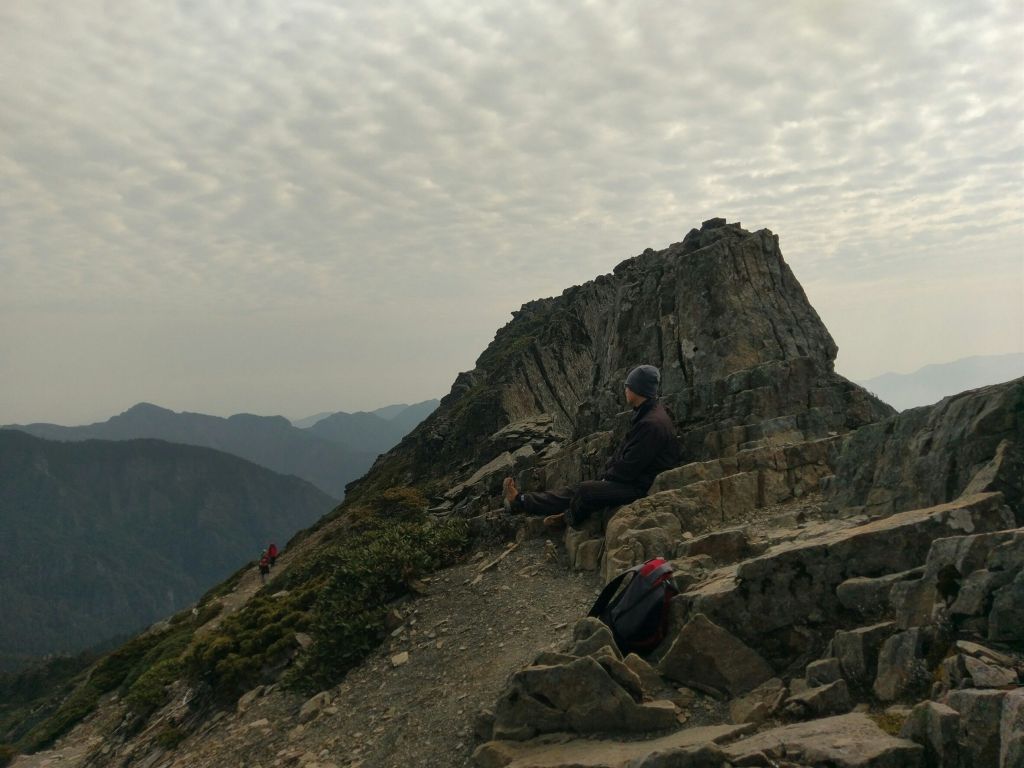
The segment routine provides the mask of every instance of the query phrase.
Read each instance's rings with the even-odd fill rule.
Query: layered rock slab
[[[604,732],[646,732],[663,730],[676,724],[675,711],[669,702],[637,703],[632,695],[639,691],[628,691],[613,675],[601,662],[593,657],[585,656],[562,664],[532,666],[515,673],[496,705],[493,735],[498,739],[525,740],[544,733],[571,732],[582,734]],[[611,661],[623,666],[613,657]]]
[[[659,663],[658,670],[662,675],[686,686],[706,690],[725,691],[731,696],[738,696],[751,690],[773,677],[773,670],[764,659],[752,649],[703,615],[697,614],[682,628]]]
[[[809,622],[819,624],[834,620],[838,605],[834,598],[837,585],[854,576],[874,576],[910,569],[925,562],[933,540],[960,534],[1002,530],[1012,526],[1014,521],[998,492],[976,495],[934,507],[904,512],[861,525],[833,531],[813,539],[786,542],[731,569],[723,569],[718,576],[677,598],[690,614],[702,613],[756,648],[768,633]]]
[[[801,765],[828,766],[835,768],[924,768],[924,748],[909,740],[892,737],[879,728],[867,715],[855,713],[814,720],[767,730],[724,747],[725,754],[734,764],[757,754],[777,759],[783,759]]]
[[[911,409],[896,416],[858,429],[846,436],[836,459],[836,478],[830,489],[830,505],[836,509],[860,508],[873,514],[886,514],[946,502],[962,494],[990,491],[1001,491],[1018,518],[1018,524],[1024,525],[1024,377],[1007,383],[977,389],[946,398],[933,406]]]
[[[686,729],[660,738],[641,741],[623,742],[613,740],[553,738],[549,737],[521,743],[489,742],[480,746],[473,755],[478,768],[638,768],[670,768],[674,766],[691,766],[695,768],[720,768],[723,757],[721,750],[715,745],[749,732],[751,726],[729,725],[717,725]]]

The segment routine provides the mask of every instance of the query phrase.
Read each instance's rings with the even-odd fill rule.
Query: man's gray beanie
[[[658,369],[651,365],[641,365],[631,370],[626,378],[625,385],[635,393],[646,398],[652,398],[657,396],[660,379],[660,373]]]

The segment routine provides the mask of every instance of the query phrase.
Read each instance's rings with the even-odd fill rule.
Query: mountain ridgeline
[[[188,412],[179,413],[147,403],[141,403],[104,422],[72,427],[43,423],[7,426],[48,440],[71,441],[90,440],[123,440],[150,438],[210,448],[230,453],[279,473],[295,475],[309,482],[335,498],[342,498],[346,484],[364,473],[378,455],[394,445],[437,405],[437,401],[425,401],[412,406],[402,406],[379,415],[375,413],[336,413],[317,421],[307,429],[300,429],[283,417],[237,414],[227,418]]]
[[[933,404],[945,397],[968,390],[1011,380],[1024,376],[1024,353],[998,355],[974,356],[946,363],[928,365],[912,373],[906,374],[887,373],[858,383],[897,409],[901,410]]]
[[[192,603],[210,587],[256,557],[272,541],[283,545],[298,529],[309,525],[334,507],[335,500],[299,478],[280,475],[223,452],[153,440],[53,442],[12,430],[0,430],[0,536],[6,555],[0,559],[0,602],[4,607],[4,620],[0,635],[0,667],[10,669],[47,654],[76,652],[138,630]]]

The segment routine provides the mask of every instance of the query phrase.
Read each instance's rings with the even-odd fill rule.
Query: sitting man
[[[552,527],[577,526],[593,511],[605,507],[626,504],[645,496],[657,474],[678,464],[679,450],[672,420],[657,398],[660,374],[656,367],[642,364],[631,371],[625,380],[625,397],[633,412],[630,428],[621,444],[606,464],[601,480],[586,481],[552,491],[520,493],[512,477],[505,478],[503,488],[505,510],[546,516],[545,523]]]

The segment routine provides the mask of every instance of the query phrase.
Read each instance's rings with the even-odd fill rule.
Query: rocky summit
[[[290,544],[281,575],[263,589],[250,577],[226,585],[199,609],[179,647],[181,661],[162,655],[174,674],[150,674],[150,708],[132,708],[143,676],[108,683],[93,708],[14,765],[213,766],[576,768],[999,766],[1017,768],[1024,758],[1024,379],[968,392],[900,414],[833,371],[837,348],[782,256],[776,235],[713,219],[662,251],[647,250],[591,282],[523,306],[426,421],[348,488],[345,505]],[[646,497],[553,536],[535,519],[503,514],[498,491],[508,474],[529,490],[595,477],[629,421],[621,392],[626,372],[640,362],[661,368],[663,400],[677,427],[683,463],[661,474]],[[646,657],[622,653],[605,625],[584,616],[601,586],[620,571],[657,555],[672,560],[676,590],[666,639]],[[430,559],[419,549],[395,583],[379,578],[372,596],[344,574],[372,572],[366,562],[385,540],[403,558],[411,531],[451,553],[454,529],[467,534],[454,557]],[[232,631],[256,614],[265,624],[236,644]],[[248,665],[265,633],[275,642]],[[361,548],[356,571],[346,541]],[[113,681],[110,663],[96,667]]]

